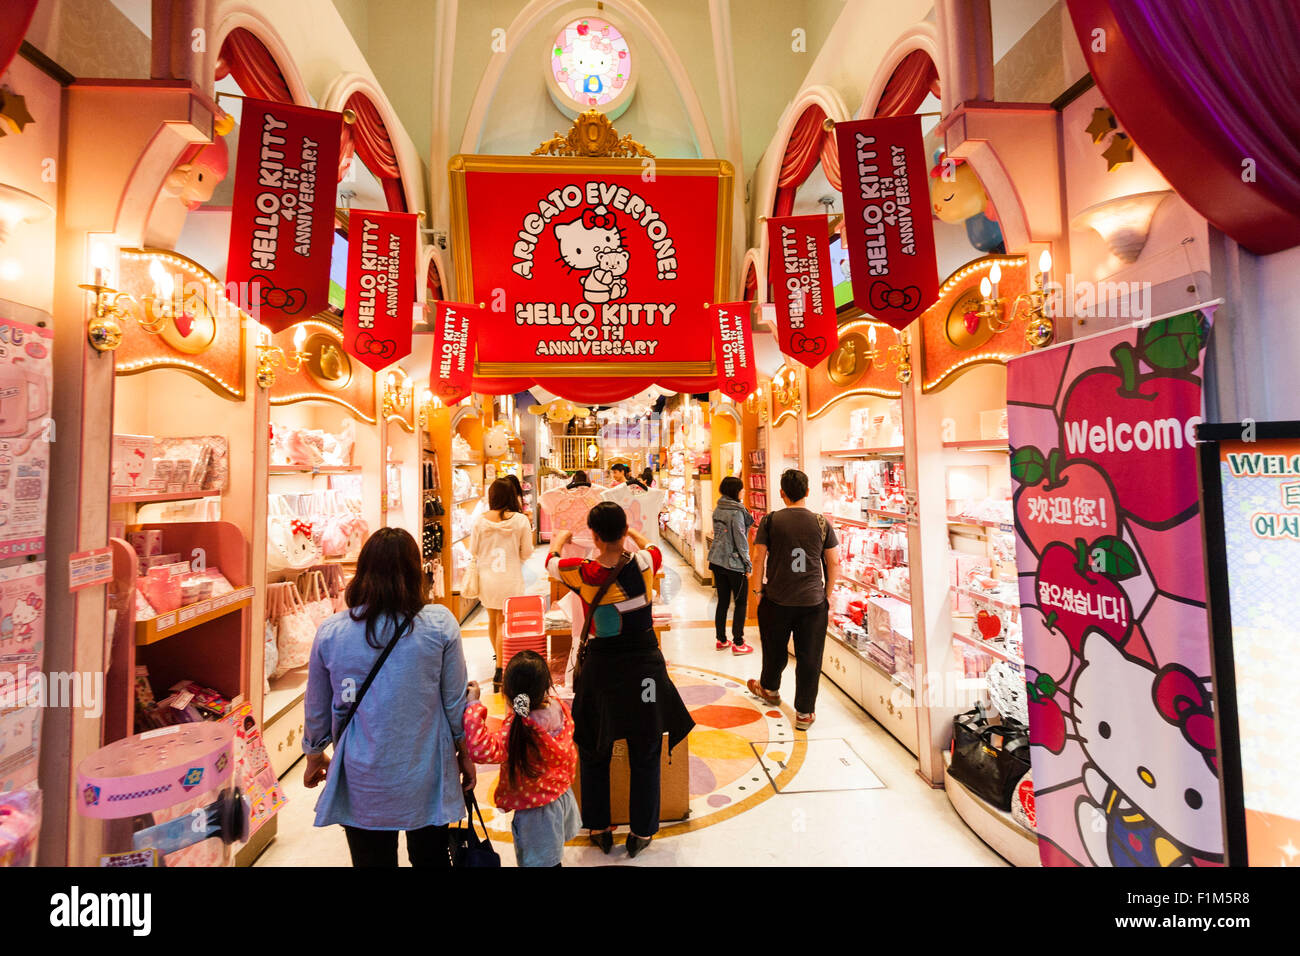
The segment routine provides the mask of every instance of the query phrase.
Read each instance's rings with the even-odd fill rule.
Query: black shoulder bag
[[[573,672],[572,682],[575,689],[585,660],[589,637],[595,611],[602,599],[633,557],[630,553],[624,552],[618,564],[614,566],[610,575],[597,591],[589,605],[582,629]]]

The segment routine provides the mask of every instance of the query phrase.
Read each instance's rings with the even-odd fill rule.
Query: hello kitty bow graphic
[[[291,534],[295,536],[302,536],[310,540],[312,536],[313,527],[311,523],[295,519],[290,522],[290,526]]]
[[[602,205],[584,210],[579,218],[567,223],[556,223],[554,232],[560,251],[559,261],[571,271],[587,272],[580,280],[584,301],[594,304],[602,304],[626,297],[628,289],[625,277],[631,257],[623,245],[623,236],[614,213]]]

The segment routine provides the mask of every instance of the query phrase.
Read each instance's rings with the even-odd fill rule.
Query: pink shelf
[[[321,466],[314,468],[290,466],[276,466],[268,468],[268,475],[291,475],[304,474],[308,475],[321,474],[344,474],[361,473],[361,465],[352,465],[350,466]]]
[[[903,446],[889,446],[885,447],[870,447],[826,450],[821,453],[827,457],[850,458],[864,458],[901,456],[904,452]]]
[[[998,452],[1009,452],[1008,439],[984,439],[982,440],[967,440],[948,442],[943,442],[943,448],[951,450]]]
[[[969,634],[953,631],[954,639],[973,646],[997,659],[1022,666],[1023,661],[1010,655],[1005,651],[985,641],[971,637]]]
[[[218,497],[223,493],[219,490],[205,490],[201,491],[167,493],[152,493],[137,495],[115,495],[111,497],[111,503],[141,503],[164,502],[197,499],[211,497]]]

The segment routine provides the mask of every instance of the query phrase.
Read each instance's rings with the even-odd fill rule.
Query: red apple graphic
[[[1055,614],[1054,626],[1064,634],[1074,652],[1078,654],[1085,631],[1095,629],[1107,634],[1115,645],[1121,645],[1132,624],[1132,612],[1127,596],[1114,578],[1131,577],[1137,573],[1136,558],[1125,543],[1116,538],[1108,537],[1099,539],[1091,545],[1080,537],[1073,546],[1059,542],[1049,544],[1040,557],[1035,590],[1040,610],[1050,619]],[[1095,607],[1102,598],[1111,598],[1118,602],[1120,610],[1118,621],[1091,616],[1075,607],[1070,597],[1080,595]],[[1104,564],[1101,570],[1092,570],[1098,559]],[[1055,600],[1044,600],[1044,591],[1055,596]]]
[[[1139,372],[1139,352],[1131,345],[1123,342],[1111,351],[1116,367],[1094,369],[1073,382],[1062,404],[1060,445],[1067,453],[1091,458],[1112,481],[1120,507],[1138,523],[1152,527],[1172,525],[1186,518],[1198,505],[1195,445],[1187,440],[1185,422],[1201,413],[1201,384],[1195,376]],[[1147,448],[1138,447],[1139,435]]]
[[[1054,680],[1047,674],[1040,674],[1034,682],[1027,683],[1030,744],[1045,747],[1054,754],[1060,754],[1066,743],[1066,721],[1061,708],[1054,698],[1057,686]]]
[[[977,627],[985,640],[992,640],[1001,632],[1002,624],[1000,617],[985,610],[980,610],[976,617]]]
[[[1012,474],[1021,484],[1014,496],[1016,522],[1022,537],[1037,556],[1053,541],[1068,541],[1083,536],[1116,535],[1119,523],[1115,494],[1105,473],[1087,460],[1079,459],[1067,462],[1062,451],[1055,448],[1045,459],[1037,448],[1027,446],[1017,449],[1012,461]],[[1065,522],[1042,520],[1042,515],[1051,516],[1064,513],[1071,517]],[[1089,502],[1091,518],[1083,516],[1077,501]],[[1060,500],[1062,505],[1053,505],[1054,500]]]

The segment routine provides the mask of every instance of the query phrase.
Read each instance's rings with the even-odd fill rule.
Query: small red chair
[[[514,655],[524,650],[534,650],[544,658],[548,655],[544,621],[544,598],[540,595],[526,595],[506,599],[503,615],[504,630],[502,644],[503,667],[507,665]]]

